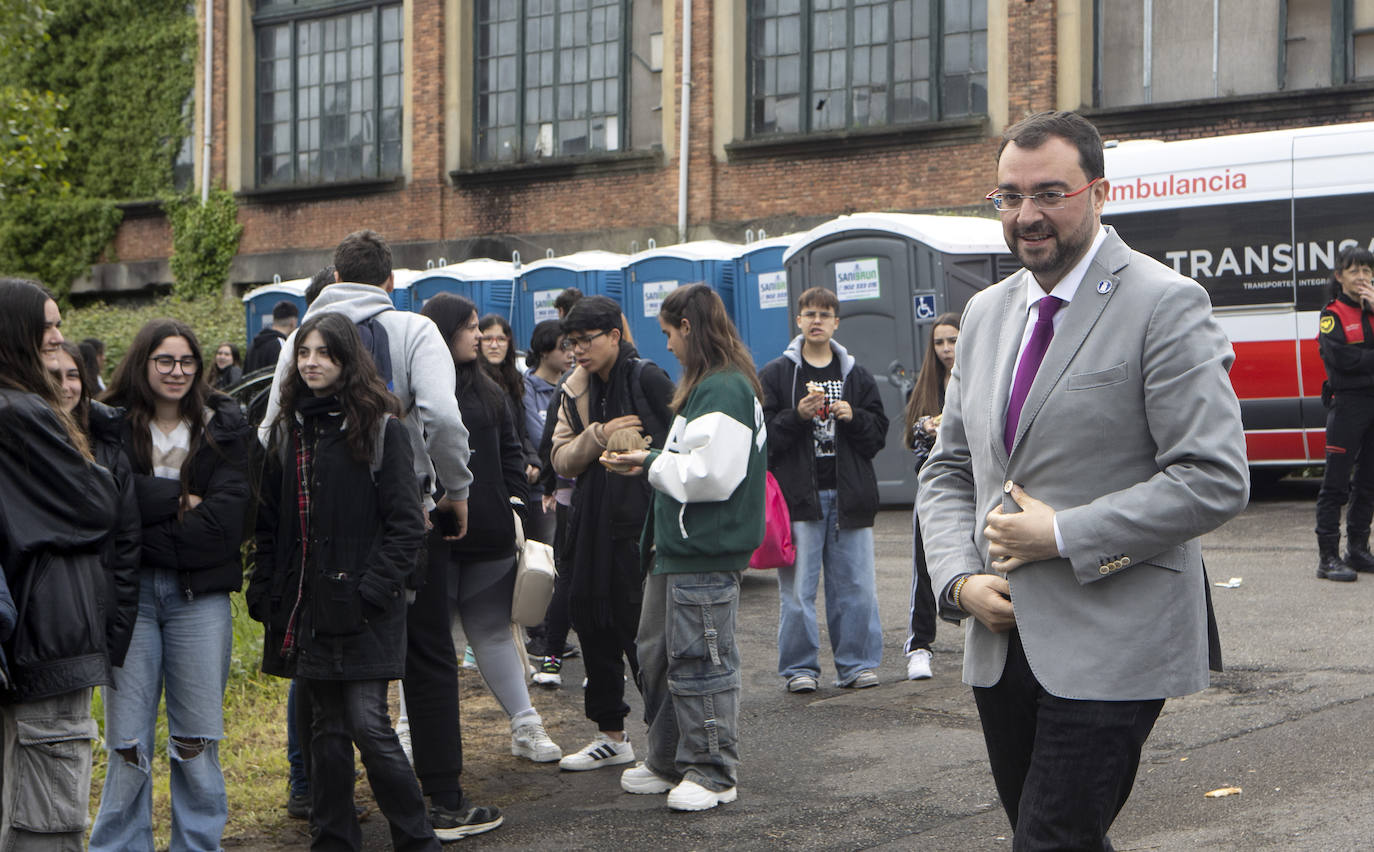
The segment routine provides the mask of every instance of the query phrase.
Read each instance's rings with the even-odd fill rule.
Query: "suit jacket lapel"
[[[1129,262],[1129,249],[1109,227],[1108,235],[1089,265],[1060,326],[1056,331],[1029,391],[1023,406],[1013,447],[1014,452],[1052,390],[1061,380],[1069,365],[1100,317],[1120,281],[1118,274]],[[1009,390],[1001,397],[1004,411]]]
[[[993,448],[994,457],[1005,467],[1008,459],[1003,437],[1005,428],[1012,378],[1026,321],[1027,306],[1026,301],[1027,272],[1023,269],[1008,288],[1002,308],[1002,317],[995,361],[993,365],[993,392],[989,396],[989,425],[988,432]]]

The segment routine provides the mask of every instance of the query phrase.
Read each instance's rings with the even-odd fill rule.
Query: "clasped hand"
[[[983,533],[989,544],[989,554],[994,571],[1004,574],[1029,563],[1059,556],[1054,530],[1055,511],[1045,503],[1029,495],[1017,484],[1008,481],[1005,490],[1023,511],[1015,513],[1006,513],[1000,505],[989,512]]]

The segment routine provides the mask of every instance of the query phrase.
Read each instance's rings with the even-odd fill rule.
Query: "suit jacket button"
[[[1102,575],[1106,575],[1110,573],[1112,569],[1107,565],[1101,565],[1098,572]]]
[[[1123,568],[1131,564],[1131,560],[1129,556],[1123,556],[1120,561]]]

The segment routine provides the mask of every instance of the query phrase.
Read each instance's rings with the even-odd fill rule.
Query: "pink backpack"
[[[772,473],[766,471],[765,502],[765,534],[762,542],[752,556],[748,567],[755,569],[772,569],[794,565],[796,555],[790,532],[790,516],[784,496]]]

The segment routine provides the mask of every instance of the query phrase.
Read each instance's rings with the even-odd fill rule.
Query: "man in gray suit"
[[[932,579],[945,618],[965,620],[964,680],[973,687],[998,792],[1015,831],[1013,849],[1111,850],[1105,834],[1131,791],[1140,751],[1166,699],[1206,688],[1209,664],[1220,665],[1199,539],[1241,511],[1247,502],[1248,476],[1239,405],[1226,374],[1234,356],[1201,286],[1128,247],[1099,217],[1108,195],[1100,136],[1076,113],[1033,115],[1006,130],[998,163],[998,188],[988,196],[1000,212],[1008,245],[1026,268],[973,297],[966,309],[937,443],[920,475],[919,517]]]

